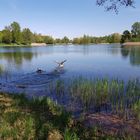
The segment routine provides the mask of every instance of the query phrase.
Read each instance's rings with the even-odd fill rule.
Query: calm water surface
[[[67,46],[63,45],[57,46],[38,47],[20,48],[16,47],[16,48],[12,47],[8,48],[0,48],[0,75],[1,91],[19,92],[23,92],[35,94],[39,92],[44,95],[46,87],[45,87],[50,80],[61,78],[67,79],[68,78],[83,76],[83,77],[102,78],[107,78],[111,79],[113,78],[117,78],[121,80],[127,81],[131,79],[140,78],[140,47],[127,47],[123,48],[118,44],[106,45],[69,45]],[[59,73],[55,74],[57,65],[54,61],[61,61],[65,59],[68,59],[64,67]],[[43,74],[37,74],[36,72],[37,68],[44,70]],[[29,87],[23,89],[16,86],[18,85],[25,85]]]

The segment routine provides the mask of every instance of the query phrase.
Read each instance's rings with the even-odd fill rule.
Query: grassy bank
[[[6,44],[0,43],[0,47],[28,47],[32,45],[30,45],[18,44]]]
[[[79,79],[69,80],[69,83],[65,83],[65,81],[59,80],[54,83],[49,85],[49,91],[54,92],[59,96],[64,96],[64,94],[69,94],[76,102],[80,102],[86,111],[87,110],[94,106],[94,109],[98,109],[94,113],[90,114],[82,114],[78,119],[74,119],[71,114],[67,111],[61,106],[54,102],[49,98],[45,97],[31,98],[30,99],[24,96],[23,94],[19,95],[12,94],[0,93],[0,139],[35,139],[62,140],[60,139],[69,140],[91,140],[98,139],[96,140],[107,139],[112,140],[119,139],[134,140],[139,138],[140,126],[140,85],[138,80],[128,82],[126,85],[121,81],[115,80],[109,81],[105,79],[101,80],[91,80],[80,78]],[[108,105],[111,107],[111,112],[105,111],[101,114],[101,107]]]

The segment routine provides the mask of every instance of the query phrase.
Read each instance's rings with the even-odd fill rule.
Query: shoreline
[[[27,45],[19,44],[21,45],[17,44],[0,44],[0,47],[28,47],[32,45]]]
[[[47,44],[45,43],[31,43],[31,46],[47,46]]]
[[[127,43],[123,43],[122,46],[140,46],[140,42],[125,42]]]
[[[44,47],[42,46],[55,45],[64,45],[63,43],[58,44],[60,43],[53,44],[39,43],[31,43],[30,45],[18,44],[0,44],[0,47],[37,47],[41,46]],[[140,42],[127,42],[120,45],[124,46],[140,46]],[[66,45],[98,45],[94,43],[84,44],[76,44],[68,43],[70,44],[64,44]],[[104,45],[111,44],[115,44],[113,43],[97,43],[102,45],[106,44]],[[117,44],[119,44],[118,42]]]
[[[61,43],[50,44],[42,43],[31,43],[30,45],[18,44],[0,44],[0,47],[38,47],[42,46],[43,48],[43,46],[54,45],[98,45],[94,43],[85,44],[81,44],[67,43],[69,44]],[[115,44],[113,43],[97,43],[102,45],[106,44],[104,45],[109,44]]]

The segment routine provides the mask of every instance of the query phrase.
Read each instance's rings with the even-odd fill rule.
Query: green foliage
[[[121,38],[121,43],[127,42],[130,41],[131,37],[131,33],[127,30],[126,29],[123,33],[123,34]]]
[[[98,37],[94,37],[85,35],[82,37],[78,38],[74,38],[73,40],[73,44],[88,44],[92,43],[96,44],[101,43],[119,43],[121,38],[121,35],[117,33],[115,33],[113,34],[108,36]]]
[[[132,108],[132,109],[134,112],[138,120],[140,120],[140,98],[136,103],[135,102]]]
[[[0,33],[0,43],[2,43],[3,34],[1,30]]]
[[[73,38],[73,40],[71,40],[67,37],[65,36],[64,38],[60,39],[59,38],[55,39],[53,37],[35,33],[33,34],[30,30],[29,28],[26,28],[21,31],[21,29],[19,23],[15,22],[14,22],[9,26],[8,26],[2,31],[0,31],[0,43],[10,44],[11,43],[19,44],[30,45],[32,42],[37,43],[56,44],[54,43],[65,44],[71,43],[76,44],[88,44],[92,43],[96,44],[101,43],[123,43],[129,41],[137,42],[140,41],[140,22],[136,22],[132,25],[132,29],[131,33],[127,30],[124,31],[122,35],[122,36],[118,33],[114,33],[110,35],[107,36],[97,37],[92,36],[84,35],[81,37],[77,38]]]
[[[122,35],[120,43],[129,42],[129,41],[134,42],[139,42],[140,40],[140,22],[135,22],[132,26],[131,34],[128,30],[125,30]]]
[[[140,22],[135,22],[132,26],[132,30],[131,31],[133,36],[136,37],[140,37]]]
[[[43,43],[44,41],[44,39],[42,35],[40,34],[34,33],[33,35],[32,42],[39,43]]]
[[[55,43],[61,44],[62,40],[61,42],[61,39],[57,38],[56,40],[55,38]]]
[[[8,44],[10,44],[12,41],[12,34],[9,28],[10,27],[5,27],[5,28],[2,32],[2,42]]]
[[[20,29],[21,31],[19,23],[15,22],[14,22],[9,26],[11,26],[12,38],[12,42],[15,43],[19,44],[21,40],[21,33]]]
[[[120,130],[121,134],[112,131],[107,132],[110,129],[114,130],[111,125],[107,130],[103,125],[103,128],[100,124],[96,124],[92,127],[85,127],[84,122],[83,122],[86,115],[81,114],[83,118],[74,120],[70,113],[64,110],[61,106],[54,102],[48,97],[34,97],[29,99],[23,94],[20,95],[12,94],[11,95],[0,93],[0,139],[39,139],[60,138],[66,140],[78,140],[82,139],[86,140],[90,139],[92,140],[97,139],[125,139],[123,140],[132,139],[136,139],[133,130],[129,135],[126,130],[121,130],[121,128],[118,128],[120,124],[115,129]],[[77,79],[72,79],[67,80],[67,84],[63,81],[55,81],[53,87],[54,94],[58,89],[59,93],[59,96],[64,96],[64,94],[70,95],[76,102],[77,105],[79,99],[86,109],[93,107],[97,107],[99,109],[97,114],[103,115],[99,113],[100,107],[107,105],[112,106],[109,109],[109,117],[111,114],[115,115],[114,120],[120,116],[124,120],[123,122],[128,124],[122,124],[122,119],[118,120],[121,122],[121,126],[125,126],[129,125],[133,126],[133,122],[137,122],[139,124],[134,124],[139,132],[140,106],[140,84],[138,80],[130,81],[126,84],[122,81],[117,80],[99,79],[85,79],[81,77]],[[109,125],[110,120],[107,120],[107,121]],[[104,118],[105,115],[101,116]]]
[[[44,36],[44,42],[47,44],[54,44],[55,43],[53,38],[50,36]]]
[[[62,43],[67,44],[70,42],[69,38],[65,36],[61,41]]]
[[[80,140],[77,135],[77,134],[71,131],[67,128],[66,127],[64,134],[64,140]]]
[[[111,38],[112,36],[112,43],[120,43],[121,37],[122,36],[118,33],[113,33],[115,34],[112,34]]]
[[[24,30],[23,28],[22,35],[22,44],[28,45],[31,44],[32,40],[32,33],[29,28],[25,28]]]

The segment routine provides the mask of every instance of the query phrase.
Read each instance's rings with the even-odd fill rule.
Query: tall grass
[[[59,80],[54,83],[51,89],[51,93],[56,93],[56,97],[59,92],[58,101],[60,97],[61,98],[65,98],[67,95],[69,98],[69,102],[74,101],[76,101],[73,103],[78,103],[81,108],[85,111],[102,112],[107,112],[119,114],[127,114],[128,116],[125,117],[127,117],[131,116],[131,111],[128,115],[128,108],[129,110],[135,108],[132,106],[136,106],[136,102],[139,102],[140,98],[140,84],[139,80],[137,80],[129,81],[128,83],[124,83],[123,81],[118,80],[98,79],[90,79],[80,78],[82,77],[74,79],[69,79],[66,81],[59,81]]]
[[[94,129],[87,128],[80,120],[74,120],[70,112],[65,111],[70,104],[64,104],[65,108],[61,106],[56,102],[52,101],[49,97],[36,97],[28,98],[24,95],[13,94],[9,95],[4,93],[0,93],[0,139],[47,139],[53,135],[54,140],[58,136],[66,140],[77,140],[82,139],[86,140],[91,139],[120,139],[130,139],[135,137],[135,134],[128,136],[124,131],[119,135],[118,133],[114,135],[103,133],[104,129],[100,126],[94,126],[93,125]],[[125,118],[126,120],[133,119],[139,124],[140,122],[140,83],[138,80],[130,81],[127,83],[118,80],[98,79],[85,79],[80,77],[80,78],[64,80],[57,80],[49,84],[47,91],[54,96],[56,95],[56,99],[63,98],[70,103],[75,105],[75,109],[77,104],[83,111],[89,111],[93,113],[101,112],[118,115]],[[137,125],[137,129],[140,130],[139,125]]]

